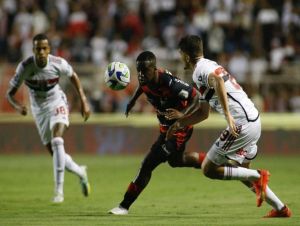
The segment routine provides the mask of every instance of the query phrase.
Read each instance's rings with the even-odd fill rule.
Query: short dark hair
[[[178,45],[179,49],[188,55],[189,55],[192,60],[193,60],[202,55],[203,55],[203,46],[201,37],[200,37],[196,35],[187,35],[181,39]]]
[[[45,34],[41,33],[36,35],[33,37],[33,45],[35,41],[46,40],[47,40],[49,44],[49,39],[48,38]]]
[[[137,71],[142,71],[147,68],[150,67],[156,67],[156,57],[153,52],[149,51],[145,51],[141,53],[140,53],[137,58],[136,61],[136,65]]]

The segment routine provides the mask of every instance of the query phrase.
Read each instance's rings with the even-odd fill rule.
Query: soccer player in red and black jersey
[[[186,126],[179,130],[168,140],[166,140],[166,133],[168,129],[177,119],[168,120],[168,109],[176,109],[187,114],[199,104],[199,94],[197,90],[190,85],[175,77],[171,73],[166,70],[156,68],[156,57],[151,51],[144,51],[137,58],[136,63],[139,85],[127,106],[125,115],[127,116],[140,95],[145,94],[148,100],[156,110],[158,119],[160,126],[160,134],[143,161],[140,169],[136,178],[130,183],[122,201],[118,206],[108,212],[116,215],[127,215],[130,207],[150,181],[152,172],[158,165],[167,161],[171,167],[191,167],[200,168],[205,155],[204,153],[190,152],[185,152],[185,147],[192,134],[193,130],[193,126]]]

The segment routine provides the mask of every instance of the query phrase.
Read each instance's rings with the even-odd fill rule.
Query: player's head
[[[156,72],[156,57],[152,52],[148,51],[143,51],[145,52],[140,53],[136,60],[136,67],[138,74],[138,78],[139,82],[141,85],[145,84],[149,81],[153,80],[155,78]]]
[[[181,39],[178,46],[179,46],[179,50],[182,59],[185,64],[185,68],[191,68],[196,64],[197,60],[203,56],[203,47],[202,40],[199,36],[193,35],[187,35]]]
[[[36,62],[39,67],[43,67],[46,66],[48,57],[48,55],[50,52],[50,45],[48,37],[44,34],[38,34],[34,36],[33,41],[33,52],[35,56]]]

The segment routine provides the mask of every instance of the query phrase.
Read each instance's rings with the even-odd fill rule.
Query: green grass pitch
[[[186,168],[171,169],[166,163],[160,166],[154,171],[151,182],[132,207],[128,216],[116,216],[108,215],[107,211],[119,203],[129,182],[134,178],[143,156],[73,156],[77,162],[88,165],[89,169],[89,176],[92,187],[92,193],[90,197],[86,198],[81,195],[79,180],[73,175],[67,172],[65,178],[65,203],[56,206],[50,202],[53,192],[52,159],[46,155],[0,155],[0,226],[18,225],[43,226],[54,225],[79,226],[110,225],[135,226],[150,225],[157,226],[161,225],[216,226],[220,225],[235,226],[279,225],[286,226],[300,225],[300,163],[300,156],[286,157],[282,156],[266,157],[258,156],[253,163],[253,168],[266,168],[270,170],[271,176],[269,185],[278,196],[289,205],[293,212],[292,218],[286,219],[265,219],[261,217],[271,209],[265,202],[261,208],[256,207],[255,196],[245,187],[237,181],[215,181],[205,178],[198,169]]]

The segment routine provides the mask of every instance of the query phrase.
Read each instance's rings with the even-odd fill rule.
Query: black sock
[[[121,201],[120,206],[124,208],[129,209],[129,208],[137,198],[143,189],[139,188],[137,185],[132,182],[129,185],[127,190],[124,196],[124,198],[122,202]]]

